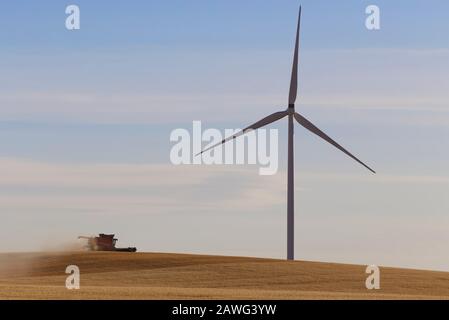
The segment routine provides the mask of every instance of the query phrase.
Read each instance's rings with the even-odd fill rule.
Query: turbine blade
[[[295,113],[294,116],[298,123],[313,133],[317,135],[326,141],[352,158],[372,172],[377,173],[369,167],[341,146],[317,127],[304,117],[299,114],[300,113]]]
[[[249,130],[255,130],[269,124],[274,122],[288,115],[288,111],[280,111],[282,112],[277,112],[270,115],[258,121],[242,130],[235,134],[234,135],[222,140],[222,141],[207,148],[196,155],[197,156],[218,146],[223,144],[244,134]]]
[[[297,82],[298,74],[298,62],[299,40],[300,27],[301,13],[301,7],[300,5],[299,12],[297,28],[296,38],[294,54],[292,70],[290,87],[289,94],[289,105],[294,105],[296,100],[297,94],[298,80]]]

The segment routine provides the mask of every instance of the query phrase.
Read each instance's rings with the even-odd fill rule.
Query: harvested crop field
[[[82,252],[63,253],[18,253],[0,254],[0,299],[449,299],[449,273],[441,272],[381,267],[381,290],[369,290],[365,289],[366,266],[315,262],[298,261],[290,262],[282,260],[235,257],[158,253]],[[64,286],[67,276],[65,272],[67,265],[77,265],[80,270],[80,290],[69,290]]]

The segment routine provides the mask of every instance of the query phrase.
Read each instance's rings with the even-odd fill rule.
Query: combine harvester
[[[79,236],[78,239],[86,239],[87,241],[85,248],[91,251],[109,251],[130,252],[135,252],[138,250],[134,247],[122,248],[116,248],[115,246],[118,239],[114,238],[114,234],[100,234],[96,237]]]

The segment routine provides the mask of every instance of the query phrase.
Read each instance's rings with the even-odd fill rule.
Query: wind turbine
[[[293,118],[302,126],[323,139],[355,160],[373,173],[376,171],[373,170],[331,138],[303,116],[295,111],[295,104],[297,96],[298,55],[301,12],[301,5],[299,11],[297,28],[292,70],[288,103],[288,108],[284,111],[276,112],[258,121],[232,136],[225,139],[220,142],[209,147],[202,151],[198,155],[210,150],[242,135],[251,130],[256,130],[283,118],[288,116],[288,172],[287,195],[287,260],[294,260],[294,148],[293,141],[294,135]]]

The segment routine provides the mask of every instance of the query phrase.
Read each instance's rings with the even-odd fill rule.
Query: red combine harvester
[[[78,239],[86,239],[87,241],[86,248],[91,251],[109,251],[130,252],[135,252],[138,250],[134,247],[122,248],[116,248],[115,246],[118,239],[114,238],[114,234],[99,234],[99,236],[95,237],[79,236]]]

